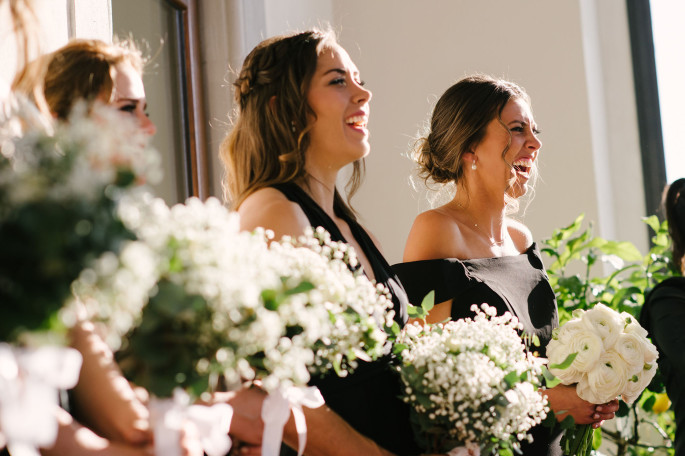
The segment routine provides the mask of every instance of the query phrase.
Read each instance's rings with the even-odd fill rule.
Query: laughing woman
[[[507,216],[528,189],[528,182],[535,174],[537,160],[541,145],[527,94],[517,84],[484,76],[472,76],[459,81],[447,90],[438,101],[432,115],[429,134],[421,141],[416,156],[423,177],[437,184],[455,184],[457,193],[447,204],[420,214],[416,219],[410,232],[404,254],[404,263],[394,266],[413,303],[418,301],[431,290],[435,290],[437,304],[429,314],[428,322],[436,322],[472,317],[471,305],[485,302],[497,308],[500,314],[509,311],[518,317],[527,334],[537,336],[541,343],[540,355],[545,356],[545,347],[558,323],[555,297],[530,231],[525,225]],[[613,418],[618,402],[596,406],[578,398],[574,387],[558,386],[545,391],[552,409],[560,420],[570,413],[578,424],[600,424],[602,420]],[[560,455],[559,435],[539,426],[533,432],[534,444],[522,444],[523,455]]]
[[[240,215],[242,229],[247,230],[263,227],[272,230],[278,239],[284,235],[299,236],[310,226],[326,228],[334,241],[343,241],[353,246],[366,275],[389,288],[393,297],[396,318],[401,325],[406,321],[407,297],[375,241],[358,222],[353,211],[336,187],[337,176],[344,166],[354,164],[352,191],[359,185],[361,161],[369,152],[367,125],[371,92],[363,87],[358,70],[345,50],[337,44],[332,32],[308,31],[294,35],[272,38],[261,43],[247,56],[235,85],[239,114],[233,130],[222,145],[221,153],[227,172],[227,199]],[[382,448],[401,454],[418,454],[411,432],[408,407],[399,399],[399,383],[386,358],[373,362],[361,363],[353,374],[344,378],[331,376],[315,381],[326,401],[326,407],[305,410],[308,430],[306,454],[383,454]],[[232,402],[236,412],[232,433],[240,427],[243,410],[237,402]],[[284,441],[296,446],[287,427]]]

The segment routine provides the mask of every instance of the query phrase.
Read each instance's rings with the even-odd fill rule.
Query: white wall
[[[36,31],[39,43],[37,50],[44,53],[52,51],[62,46],[72,37],[97,38],[110,42],[112,37],[110,4],[110,0],[33,0],[32,4],[38,20],[39,26]],[[9,2],[0,0],[0,84],[10,84],[17,69],[17,49],[11,25],[9,13]],[[34,53],[31,58],[37,57],[38,53]]]

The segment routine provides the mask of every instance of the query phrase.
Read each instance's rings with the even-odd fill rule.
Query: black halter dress
[[[343,378],[330,374],[320,378],[313,378],[310,384],[319,387],[328,407],[332,409],[357,431],[371,439],[385,449],[399,455],[418,455],[420,450],[414,441],[409,416],[409,408],[400,398],[401,387],[398,375],[392,369],[389,356],[373,362],[360,362],[354,373]],[[407,319],[407,295],[387,262],[364,229],[357,223],[347,217],[336,207],[336,215],[342,218],[349,226],[355,239],[371,264],[376,281],[387,286],[392,295],[396,320],[402,327]],[[321,226],[330,233],[332,240],[346,242],[336,224],[308,194],[295,183],[273,185],[290,200],[298,204],[304,212],[313,227]]]
[[[410,262],[397,264],[392,266],[405,288],[412,303],[418,305],[429,291],[435,291],[435,303],[452,300],[451,320],[475,316],[470,309],[471,305],[486,303],[497,308],[498,315],[508,311],[514,314],[522,324],[526,334],[537,336],[540,340],[539,355],[545,357],[545,349],[551,338],[553,329],[558,326],[558,319],[555,295],[550,285],[536,244],[532,244],[525,252],[517,256],[464,260],[451,258]],[[531,444],[523,443],[521,448],[524,455],[556,456],[562,454],[559,443],[560,433],[538,425],[531,431],[535,442]]]

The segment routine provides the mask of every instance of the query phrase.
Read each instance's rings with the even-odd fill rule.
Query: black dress
[[[354,373],[343,378],[331,374],[321,378],[313,378],[310,384],[317,386],[325,399],[327,406],[333,410],[357,431],[371,439],[385,449],[399,455],[417,455],[421,451],[414,441],[409,416],[409,407],[400,398],[401,387],[398,375],[392,369],[389,356],[373,362],[360,362]],[[343,215],[339,208],[334,208],[337,216],[343,218],[350,228],[355,239],[370,263],[377,283],[385,284],[391,291],[396,320],[402,327],[407,319],[407,295],[387,262],[363,228],[359,224]],[[288,199],[298,204],[307,216],[311,225],[315,227],[321,226],[329,232],[333,241],[346,242],[336,224],[311,197],[298,186],[291,183],[275,185]]]
[[[685,380],[685,333],[682,328],[685,323],[685,277],[672,277],[661,282],[648,294],[640,315],[640,323],[648,332],[659,353],[658,366],[663,378],[668,396],[672,403],[671,407],[674,412],[676,421],[675,446],[675,455],[685,455],[685,394],[683,394],[683,387]]]
[[[451,318],[455,320],[474,316],[470,305],[486,303],[497,308],[499,314],[509,311],[515,315],[522,324],[526,334],[538,336],[540,347],[535,349],[545,358],[545,348],[551,339],[553,329],[559,325],[555,295],[550,285],[536,245],[532,244],[522,255],[468,260],[448,259],[427,260],[396,264],[393,268],[404,286],[412,303],[420,304],[424,296],[434,290],[436,303],[452,300]],[[533,444],[522,443],[523,455],[562,455],[560,443],[561,433],[542,426],[537,426],[531,432],[534,439]]]

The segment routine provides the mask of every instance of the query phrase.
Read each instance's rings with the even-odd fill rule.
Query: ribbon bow
[[[318,408],[325,403],[318,388],[314,387],[281,387],[270,393],[264,401],[261,414],[264,425],[262,444],[262,456],[278,456],[282,440],[283,430],[292,409],[298,436],[298,456],[303,454],[306,443],[307,428],[302,406],[310,408]]]
[[[58,426],[55,410],[58,406],[58,389],[72,388],[78,381],[82,361],[82,357],[78,351],[70,348],[48,346],[30,349],[13,347],[3,343],[0,347],[0,429],[4,435],[9,453],[13,455],[39,456],[38,447],[51,447],[57,438]]]
[[[189,395],[180,389],[176,389],[172,398],[152,398],[150,402],[151,418],[154,428],[154,439],[155,455],[160,456],[178,456],[182,455],[180,446],[181,430],[184,424],[190,422],[196,426],[201,445],[205,453],[209,456],[224,456],[230,450],[232,442],[228,434],[230,428],[233,412],[232,407],[227,404],[215,404],[211,406],[197,405],[189,405],[190,401]]]

